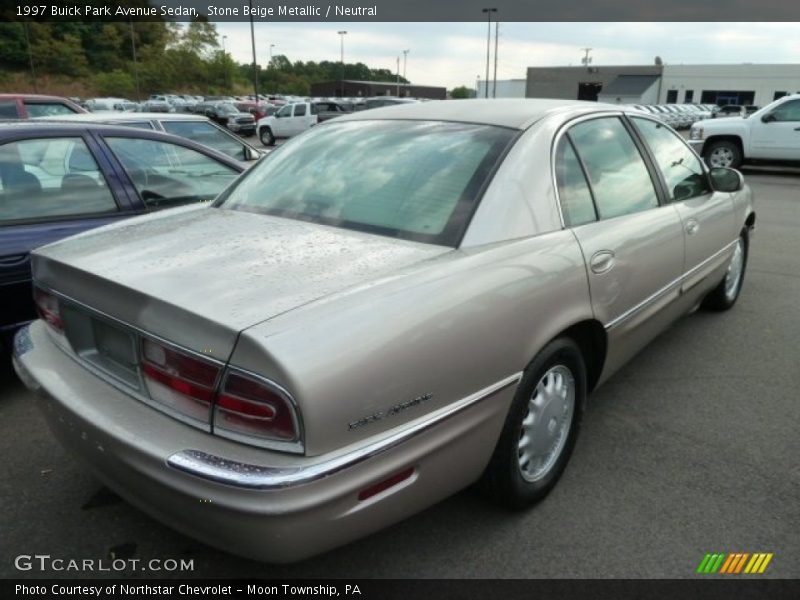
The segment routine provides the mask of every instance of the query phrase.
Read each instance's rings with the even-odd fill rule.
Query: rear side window
[[[33,118],[49,116],[69,115],[77,112],[65,104],[57,103],[24,102],[29,118]]]
[[[555,165],[559,199],[564,220],[566,226],[576,226],[597,220],[592,195],[583,171],[573,147],[567,136],[563,136],[559,142],[556,152],[556,161]]]
[[[12,100],[10,101],[5,100],[0,102],[0,119],[14,119],[19,118],[19,114],[17,105],[16,101]]]
[[[45,220],[63,217],[116,212],[118,208],[106,181],[89,149],[81,138],[57,138],[25,140],[0,145],[0,223],[24,220]]]
[[[238,171],[198,151],[179,145],[156,140],[110,137],[105,139],[131,179],[144,203],[151,209],[164,208],[188,203],[211,200],[238,176]]]
[[[657,207],[658,199],[655,187],[643,159],[630,135],[620,120],[615,117],[593,119],[578,124],[569,129],[569,135],[586,168],[596,204],[599,218],[604,219],[630,214]]]

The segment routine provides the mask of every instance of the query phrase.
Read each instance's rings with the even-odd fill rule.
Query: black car
[[[247,136],[255,134],[256,126],[256,118],[249,112],[242,112],[236,106],[231,103],[225,102],[204,102],[195,106],[195,112],[203,114],[222,126],[236,133]]]

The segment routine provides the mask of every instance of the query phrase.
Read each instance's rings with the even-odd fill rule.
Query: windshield
[[[241,183],[220,198],[216,206],[296,219],[441,245],[456,246],[466,228],[479,194],[503,151],[515,135],[515,130],[485,125],[414,121],[371,121],[335,122],[313,128],[296,141],[287,143],[250,171]]]
[[[239,110],[235,106],[231,104],[224,103],[222,104],[217,104],[216,107],[217,113],[222,115],[231,114],[238,114]]]

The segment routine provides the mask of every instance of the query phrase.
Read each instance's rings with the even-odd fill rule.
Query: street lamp
[[[341,72],[340,83],[340,97],[344,97],[344,36],[349,32],[345,31],[339,31],[337,32],[340,37],[340,53]]]
[[[228,36],[227,35],[223,35],[222,39],[222,43],[223,53],[224,55],[226,52],[226,43],[225,43]]]
[[[250,21],[251,37],[252,53],[253,67],[254,89],[255,102],[259,102],[258,72],[258,66],[256,60],[256,49],[254,31],[254,22],[252,6],[252,0],[248,0],[250,11]]]
[[[270,44],[269,47],[269,55],[270,63],[271,63],[273,55],[273,51],[272,50],[275,46],[275,44]]]
[[[406,74],[407,54],[411,51],[408,49],[404,50],[403,51],[404,58],[403,67],[403,78],[406,79]]]
[[[489,65],[490,61],[490,54],[491,32],[491,15],[493,12],[497,12],[497,8],[483,8],[482,12],[487,14],[487,41],[486,64],[486,75],[485,79],[486,85],[485,94],[485,98],[488,98]]]

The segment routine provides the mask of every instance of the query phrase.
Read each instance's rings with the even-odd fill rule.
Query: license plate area
[[[133,333],[114,323],[82,311],[74,306],[64,303],[60,308],[66,336],[73,350],[79,357],[106,374],[137,390],[141,390],[137,341]]]

